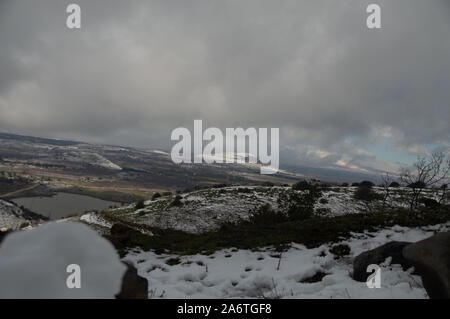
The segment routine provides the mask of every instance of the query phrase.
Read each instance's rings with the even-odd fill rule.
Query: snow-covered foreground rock
[[[152,252],[131,252],[123,259],[133,262],[138,269],[138,273],[149,280],[149,298],[353,298],[428,298],[419,276],[412,274],[412,269],[404,272],[400,265],[390,265],[389,257],[381,266],[381,289],[369,289],[366,284],[352,280],[352,259],[362,252],[375,248],[391,241],[400,241],[415,242],[429,237],[440,231],[450,230],[450,223],[445,224],[418,228],[394,227],[373,233],[354,234],[350,239],[336,244],[346,244],[352,249],[349,256],[338,259],[330,252],[332,246],[324,245],[309,250],[304,245],[292,244],[290,249],[281,255],[270,248],[254,251],[232,249],[222,250],[208,256],[202,255],[179,256],[175,255],[158,255]]]
[[[0,298],[112,298],[120,291],[122,278],[126,268],[121,262],[117,253],[109,242],[87,226],[80,223],[68,222],[50,222],[31,230],[19,231],[8,235],[0,245]],[[67,266],[75,263],[81,270],[81,289],[69,289],[66,283],[68,277]]]

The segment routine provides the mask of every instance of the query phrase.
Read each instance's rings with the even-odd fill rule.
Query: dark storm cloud
[[[447,143],[450,135],[450,62],[450,9],[445,0],[421,1],[417,0],[377,1],[382,7],[382,29],[374,31],[365,27],[367,1],[268,1],[76,1],[82,8],[82,30],[70,30],[65,27],[67,1],[2,1],[0,15],[0,130],[49,136],[80,138],[100,142],[169,148],[171,130],[178,126],[192,127],[194,118],[204,119],[205,125],[220,127],[281,127],[281,149],[286,161],[316,164],[382,168],[386,165],[373,154],[363,151],[364,146],[377,144],[385,137],[392,139],[393,146],[406,153],[420,153],[426,144]]]

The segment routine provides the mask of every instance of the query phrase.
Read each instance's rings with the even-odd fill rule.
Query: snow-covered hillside
[[[25,224],[30,224],[33,222],[40,221],[39,216],[24,211],[14,203],[3,200],[0,199],[0,228],[13,229],[13,230],[18,229]]]
[[[281,193],[289,191],[290,187],[245,187],[241,186],[202,190],[180,195],[182,204],[174,205],[174,196],[162,197],[152,201],[146,201],[144,208],[136,210],[133,205],[112,210],[103,215],[110,216],[129,222],[161,228],[167,228],[185,231],[191,233],[198,233],[216,229],[224,222],[234,222],[240,219],[247,219],[250,215],[252,209],[257,208],[265,204],[270,204],[274,209],[278,208],[278,199]],[[315,207],[316,211],[320,209],[327,216],[337,216],[346,214],[363,213],[380,208],[383,204],[381,200],[369,202],[354,199],[354,193],[357,187],[332,187],[324,190]],[[407,195],[410,190],[403,188],[392,188],[386,204],[391,207],[408,207]],[[96,224],[105,224],[103,216],[88,217],[93,214],[88,214],[83,217],[88,223],[90,219]],[[423,196],[430,198],[438,199],[439,193],[435,190],[425,190]],[[382,193],[383,189],[375,187],[374,192]]]
[[[114,170],[122,170],[122,168],[104,157],[98,153],[85,151],[80,151],[77,147],[73,147],[77,151],[70,152],[64,152],[61,156],[65,161],[78,162],[101,167]]]

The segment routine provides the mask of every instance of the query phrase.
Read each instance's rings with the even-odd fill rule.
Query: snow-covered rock
[[[87,226],[80,223],[68,222],[51,222],[35,228],[31,230],[14,232],[6,237],[0,246],[0,298],[113,298],[120,290],[123,275],[126,269],[125,265],[121,262],[117,253],[109,242]],[[68,288],[67,281],[72,272],[67,272],[67,266],[75,264],[80,267],[81,288]]]
[[[406,260],[416,268],[417,273],[421,275],[425,287],[431,298],[440,299],[450,299],[450,232],[442,232],[432,237],[410,245],[403,250],[403,254]]]
[[[24,212],[21,208],[16,205],[15,203],[3,200],[0,199],[0,228],[11,229],[15,230],[20,228],[23,224],[32,222],[39,221],[39,216],[28,212]],[[40,217],[44,218],[43,216]]]

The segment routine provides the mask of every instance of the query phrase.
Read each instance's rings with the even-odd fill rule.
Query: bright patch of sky
[[[417,159],[417,155],[410,154],[397,150],[394,145],[391,137],[382,137],[379,143],[370,145],[368,145],[365,149],[370,152],[376,154],[379,159],[396,164],[405,165],[410,165],[414,163]],[[434,150],[438,145],[426,145],[426,150],[430,151]]]

